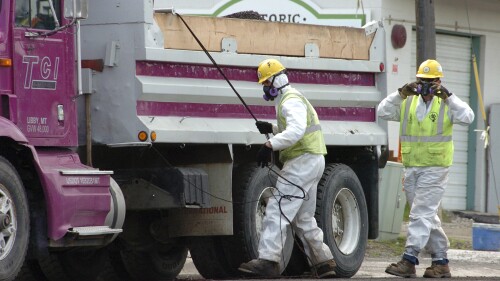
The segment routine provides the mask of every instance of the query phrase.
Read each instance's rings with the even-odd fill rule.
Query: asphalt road
[[[450,266],[452,278],[446,280],[500,280],[500,252],[458,250],[450,249],[448,252],[448,257],[450,260]],[[400,278],[386,274],[384,271],[387,265],[394,261],[383,258],[366,258],[357,274],[348,280],[409,280],[404,278]],[[185,267],[177,279],[188,280],[203,280],[203,276],[199,275],[191,260],[187,259]],[[431,264],[431,259],[424,256],[420,258],[420,264],[417,268],[417,277],[421,279],[426,268]],[[314,278],[294,278],[292,280],[306,280]]]
[[[448,249],[448,255],[452,277],[448,280],[500,280],[500,251],[478,251],[468,250]],[[399,278],[385,273],[385,269],[390,263],[397,262],[397,259],[385,257],[365,257],[362,266],[355,276],[347,280],[409,280],[406,278]],[[451,222],[442,224],[443,228],[450,239],[455,239],[472,242],[472,220],[448,214],[449,218]],[[189,257],[185,266],[178,279],[203,280],[203,277],[197,271]],[[426,267],[430,266],[431,260],[429,256],[424,253],[419,256],[420,264],[417,268],[417,278],[422,279]],[[407,227],[407,223],[402,223],[400,236],[406,236]],[[308,280],[308,277],[299,279],[294,277],[294,280]]]

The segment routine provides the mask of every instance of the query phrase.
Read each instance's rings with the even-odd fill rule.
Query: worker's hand
[[[267,163],[271,161],[271,156],[273,151],[272,148],[268,147],[264,144],[260,149],[257,155],[257,164],[262,168],[263,168],[269,164]]]
[[[448,91],[445,87],[438,84],[434,84],[430,89],[431,89],[431,93],[432,93],[436,96],[440,97],[441,99],[446,100],[450,95],[451,97],[452,93]]]
[[[418,86],[417,82],[412,82],[406,84],[400,88],[398,90],[400,96],[404,99],[405,99],[409,96],[414,95],[418,95],[417,90]]]
[[[263,121],[256,121],[256,125],[258,129],[261,134],[268,134],[273,133],[273,126],[271,123]]]

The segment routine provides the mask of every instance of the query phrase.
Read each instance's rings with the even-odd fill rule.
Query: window
[[[33,28],[38,29],[51,30],[55,29],[55,22],[53,12],[49,0],[17,0],[15,3],[15,18],[16,26],[21,27]],[[60,8],[60,0],[51,0],[58,19],[62,18],[61,17]]]

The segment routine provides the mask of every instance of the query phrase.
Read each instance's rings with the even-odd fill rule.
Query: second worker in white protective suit
[[[301,240],[308,258],[313,273],[319,278],[334,277],[336,264],[330,249],[323,241],[323,232],[318,226],[315,217],[317,185],[322,176],[325,165],[324,156],[327,152],[323,136],[316,111],[303,95],[289,85],[286,69],[280,62],[274,59],[267,59],[260,63],[257,71],[259,83],[264,85],[264,99],[275,101],[277,117],[277,127],[269,122],[257,121],[256,125],[262,134],[275,134],[261,148],[257,157],[258,164],[262,167],[267,167],[273,151],[280,151],[279,158],[283,166],[274,192],[275,196],[269,199],[266,209],[258,250],[259,258],[240,265],[239,270],[253,275],[265,277],[275,277],[280,275],[279,263],[286,237],[286,228],[290,221],[295,232]],[[294,196],[279,202],[280,194]]]
[[[441,226],[440,220],[437,214],[439,205],[447,185],[449,168],[452,164],[454,150],[452,136],[453,124],[470,125],[474,119],[474,113],[468,104],[442,86],[440,79],[443,75],[442,66],[435,60],[427,60],[420,65],[417,74],[417,81],[406,84],[397,91],[387,96],[378,106],[378,116],[383,119],[400,122],[400,137],[402,161],[405,168],[404,173],[404,189],[410,209],[408,230],[405,251],[401,260],[388,266],[384,272],[401,277],[416,277],[415,265],[419,264],[418,255],[424,248],[432,255],[432,265],[425,270],[424,277],[433,278],[446,278],[451,276],[448,264],[447,253],[449,241]]]

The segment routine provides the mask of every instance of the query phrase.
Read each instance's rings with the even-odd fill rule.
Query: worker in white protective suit
[[[474,114],[470,106],[443,86],[440,79],[443,75],[442,66],[435,60],[427,60],[421,64],[416,75],[417,81],[406,84],[395,92],[387,96],[378,106],[378,116],[382,119],[400,122],[400,139],[402,160],[404,167],[404,188],[407,200],[411,207],[405,251],[400,261],[389,265],[384,272],[401,277],[416,277],[415,265],[419,265],[418,256],[421,250],[425,248],[431,255],[433,264],[425,270],[424,277],[433,278],[444,278],[451,277],[447,256],[449,241],[441,226],[440,220],[437,214],[439,205],[447,185],[448,180],[449,168],[452,164],[454,148],[452,138],[453,124],[470,125],[474,119]]]
[[[280,275],[279,265],[286,236],[286,229],[290,221],[295,232],[302,242],[313,273],[319,278],[334,277],[336,264],[330,249],[323,241],[323,232],[318,226],[315,217],[317,185],[322,176],[325,165],[324,156],[327,152],[323,136],[316,111],[303,95],[289,85],[286,70],[280,62],[274,59],[267,59],[260,63],[257,71],[259,83],[264,85],[264,99],[275,101],[277,116],[277,126],[265,121],[257,121],[256,125],[261,134],[275,134],[261,148],[257,157],[258,164],[262,167],[267,166],[271,159],[272,151],[280,151],[279,159],[283,164],[273,197],[269,199],[262,224],[263,229],[260,238],[258,249],[259,258],[240,265],[239,270],[253,275],[265,277],[275,277]],[[281,195],[292,195],[289,199],[279,200]]]

